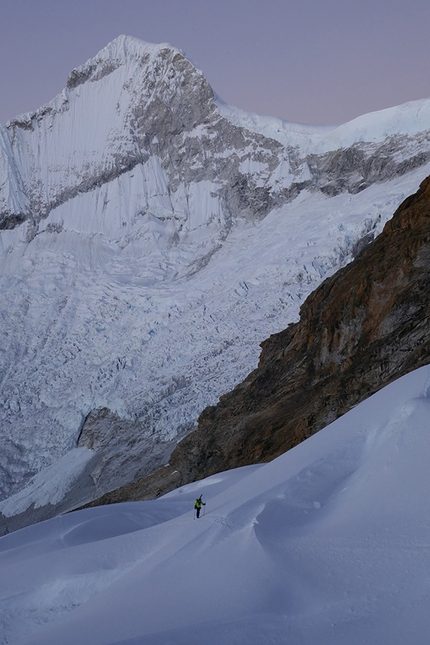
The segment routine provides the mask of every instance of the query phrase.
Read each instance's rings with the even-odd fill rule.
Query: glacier
[[[376,237],[402,200],[430,173],[430,99],[363,116],[342,126],[307,126],[247,113],[221,102],[201,74],[180,51],[166,44],[153,45],[122,35],[85,64],[72,72],[62,93],[36,112],[22,115],[0,127],[0,286],[2,297],[0,355],[0,431],[3,448],[0,460],[0,513],[6,518],[17,515],[43,508],[48,516],[74,507],[155,470],[167,462],[173,446],[195,426],[199,413],[239,382],[257,365],[260,342],[297,319],[304,298],[326,277],[351,260],[364,245]]]

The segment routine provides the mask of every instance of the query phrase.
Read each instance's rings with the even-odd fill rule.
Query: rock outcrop
[[[404,202],[386,225],[382,234],[350,264],[325,281],[303,304],[299,323],[290,325],[285,331],[272,336],[262,344],[262,352],[259,367],[230,393],[222,397],[217,406],[207,408],[200,417],[198,429],[186,437],[173,452],[170,463],[186,480],[197,479],[221,470],[272,459],[299,443],[393,380],[430,361],[430,177],[422,183],[419,191]]]

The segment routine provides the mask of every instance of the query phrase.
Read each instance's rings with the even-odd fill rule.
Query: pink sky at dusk
[[[80,0],[0,0],[0,124],[21,113],[37,109],[61,91],[71,70],[85,62],[121,33],[154,43],[167,42],[181,49],[203,72],[215,91],[228,103],[249,111],[280,117],[288,121],[311,123],[342,123],[366,113],[418,99],[430,97],[430,41],[428,34],[430,6],[427,0]]]

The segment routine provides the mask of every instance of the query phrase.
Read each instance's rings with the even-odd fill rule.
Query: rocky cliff
[[[180,442],[172,453],[169,465],[150,476],[105,495],[91,505],[150,498],[178,486],[230,468],[271,460],[304,440],[392,381],[417,368],[430,362],[430,290],[430,176],[421,185],[419,191],[403,202],[377,239],[363,250],[353,262],[326,280],[305,301],[300,312],[300,321],[263,342],[259,365],[240,385],[220,399],[218,405],[206,408],[199,418],[198,427]]]
[[[186,480],[197,479],[219,471],[247,464],[270,460],[302,441],[393,380],[430,361],[430,176],[422,184],[418,192],[404,201],[379,237],[350,264],[325,281],[304,303],[300,312],[300,321],[262,343],[262,352],[258,368],[230,393],[222,397],[217,406],[207,408],[200,417],[198,429],[186,437],[173,452],[170,463]]]

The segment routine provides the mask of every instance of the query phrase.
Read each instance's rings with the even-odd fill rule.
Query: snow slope
[[[345,124],[316,126],[298,123],[290,123],[276,117],[265,117],[257,114],[245,112],[239,108],[227,105],[217,96],[217,101],[221,114],[232,122],[276,140],[286,146],[299,146],[302,151],[308,153],[321,153],[349,147],[355,143],[363,141],[378,143],[391,136],[402,135],[413,137],[427,130],[430,117],[430,102],[426,99],[411,101],[402,105],[386,109],[360,116]]]
[[[383,645],[424,645],[428,642],[430,586],[429,541],[430,515],[428,462],[430,457],[430,367],[424,367],[393,383],[308,440],[269,464],[226,472],[178,489],[158,500],[90,509],[62,516],[0,538],[1,642],[17,645],[168,645],[270,644],[299,643],[303,645]],[[201,492],[206,503],[204,517],[193,520],[192,501]]]
[[[1,297],[0,372],[0,513],[7,517],[56,502],[81,480],[90,481],[83,499],[79,492],[68,502],[71,507],[152,471],[166,462],[174,443],[193,428],[200,412],[243,379],[257,365],[260,342],[297,319],[301,302],[323,279],[352,259],[360,245],[376,236],[404,198],[415,191],[430,171],[430,101],[419,101],[364,117],[335,128],[314,128],[244,113],[217,100],[202,75],[175,49],[121,36],[71,75],[64,91],[46,106],[0,127],[0,288]],[[100,428],[77,448],[88,414],[105,408],[120,421],[102,434]],[[63,482],[51,474],[64,473]]]

